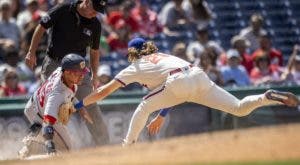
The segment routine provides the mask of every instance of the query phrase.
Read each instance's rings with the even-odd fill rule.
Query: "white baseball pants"
[[[128,132],[124,141],[125,144],[130,144],[136,142],[140,133],[144,127],[148,119],[148,117],[151,113],[160,109],[171,107],[185,102],[192,102],[207,106],[216,109],[238,116],[243,116],[247,115],[257,108],[262,106],[274,104],[281,104],[278,102],[269,100],[263,95],[265,94],[248,96],[240,100],[215,84],[215,83],[211,81],[203,70],[197,67],[193,67],[188,70],[179,72],[169,76],[164,84],[160,87],[150,92],[143,100],[138,106],[134,113],[129,126]]]

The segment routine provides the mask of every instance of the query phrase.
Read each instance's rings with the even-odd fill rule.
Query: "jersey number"
[[[57,75],[57,73],[53,73],[55,74],[52,74],[50,78],[44,82],[40,88],[39,88],[37,93],[37,97],[39,101],[40,106],[43,107],[44,107],[45,101],[46,94],[47,96],[53,89],[53,82],[55,78]]]

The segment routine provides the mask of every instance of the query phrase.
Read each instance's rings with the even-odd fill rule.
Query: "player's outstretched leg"
[[[36,136],[38,135],[42,127],[43,126],[39,123],[34,123],[30,126],[28,135],[24,137],[22,141],[24,144],[24,145],[20,151],[18,151],[18,156],[22,159],[30,155],[31,149],[31,145],[33,141],[35,141]]]
[[[275,105],[281,105],[281,104],[289,106],[295,106],[299,105],[299,99],[293,93],[289,92],[284,92],[272,90],[269,90],[263,94],[246,96],[246,97],[240,100],[228,92],[218,86],[214,84],[210,84],[205,89],[197,93],[201,94],[192,99],[191,102],[195,102],[216,109],[229,113],[236,116],[245,116],[249,114],[257,108],[264,106]]]

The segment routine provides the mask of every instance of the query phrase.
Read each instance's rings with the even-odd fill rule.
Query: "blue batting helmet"
[[[69,54],[67,54],[62,60],[61,64],[62,69],[67,70],[72,70],[81,71],[85,73],[89,72],[89,70],[86,66],[86,62],[84,58],[81,56],[77,54],[71,53]]]

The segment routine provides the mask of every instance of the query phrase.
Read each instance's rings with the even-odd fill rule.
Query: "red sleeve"
[[[251,56],[245,53],[243,56],[243,58],[242,65],[246,68],[248,73],[250,73],[253,68],[254,63]]]
[[[46,122],[47,122],[53,125],[55,124],[56,120],[56,118],[52,116],[48,115],[44,115],[43,119],[45,123]]]

